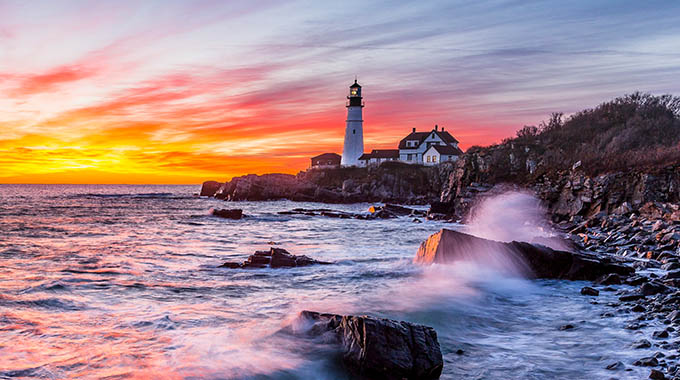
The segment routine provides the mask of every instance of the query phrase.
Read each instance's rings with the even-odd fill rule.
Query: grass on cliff
[[[502,145],[511,144],[530,148],[539,154],[545,168],[565,169],[571,167],[576,161],[581,161],[584,169],[593,174],[639,168],[658,168],[680,163],[680,98],[669,95],[657,96],[637,92],[601,104],[594,108],[581,111],[565,118],[562,113],[553,113],[548,121],[544,121],[538,126],[526,126],[517,132],[517,137],[505,140]]]

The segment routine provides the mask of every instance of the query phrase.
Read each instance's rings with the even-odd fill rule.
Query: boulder
[[[652,282],[647,282],[641,285],[640,289],[640,293],[645,296],[649,296],[661,293],[669,292],[669,288],[662,284],[656,281],[650,281]]]
[[[223,218],[237,220],[242,218],[243,217],[243,213],[241,209],[216,209],[212,211],[212,215]]]
[[[511,263],[520,269],[523,275],[532,278],[545,278],[593,281],[605,275],[612,273],[627,276],[633,273],[634,269],[626,265],[621,261],[611,257],[602,257],[590,254],[556,250],[540,245],[514,241],[508,243],[489,240],[452,230],[443,229],[429,237],[426,241],[422,243],[414,259],[414,263],[423,264],[441,263],[445,264],[457,261],[476,260],[484,263],[493,262]]]
[[[299,317],[300,324],[308,326],[304,332],[313,337],[322,337],[325,342],[331,341],[342,347],[342,360],[344,365],[354,378],[396,380],[418,380],[439,379],[443,366],[443,359],[435,330],[427,326],[400,321],[363,316],[346,316],[308,311],[302,311]]]
[[[257,251],[242,263],[230,262],[226,262],[219,267],[234,269],[243,268],[285,268],[306,266],[318,264],[332,264],[328,262],[319,261],[303,255],[293,255],[284,249],[271,247],[269,251]]]
[[[436,201],[431,203],[428,211],[428,215],[432,214],[455,215],[455,206],[453,202],[442,202]]]
[[[222,185],[223,184],[215,181],[205,181],[202,185],[200,193],[200,196],[207,196],[211,197],[215,195]]]
[[[622,283],[621,278],[618,274],[614,273],[611,273],[604,276],[597,280],[597,283],[604,285],[618,285]]]
[[[586,287],[583,287],[580,292],[582,295],[593,296],[599,296],[599,292],[598,290],[591,287]]]

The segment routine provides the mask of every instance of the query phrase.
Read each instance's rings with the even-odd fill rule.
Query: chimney
[[[416,128],[414,126],[413,130],[414,134],[416,132]]]
[[[443,128],[442,126],[441,131],[444,132],[445,130],[444,126]]]
[[[434,128],[435,131],[437,131],[438,127],[438,125],[435,125]]]

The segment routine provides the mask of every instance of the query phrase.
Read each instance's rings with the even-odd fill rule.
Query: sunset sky
[[[246,173],[295,172],[307,168],[311,155],[342,150],[347,92],[356,75],[363,86],[365,149],[392,147],[414,127],[427,130],[437,123],[453,133],[463,147],[495,143],[527,124],[537,124],[553,111],[573,112],[633,91],[680,94],[680,1],[389,1],[385,2],[351,1],[11,1],[0,0],[0,183],[199,183],[207,179],[223,180]]]

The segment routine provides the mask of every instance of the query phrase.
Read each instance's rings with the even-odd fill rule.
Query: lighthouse
[[[346,108],[348,109],[346,124],[343,152],[341,160],[341,165],[346,166],[355,166],[359,165],[359,158],[363,153],[364,146],[363,141],[363,128],[362,109],[364,106],[362,102],[361,87],[355,78],[355,82],[350,87],[350,91]]]

